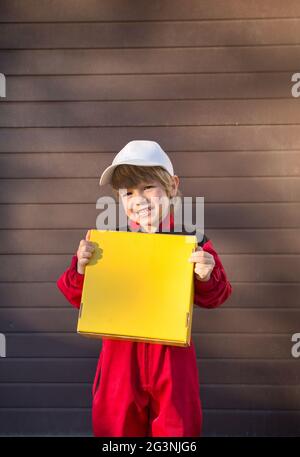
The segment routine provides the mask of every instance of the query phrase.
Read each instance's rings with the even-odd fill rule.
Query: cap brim
[[[102,185],[108,184],[110,183],[113,172],[117,165],[111,165],[105,169],[100,178],[99,183],[100,187]]]
[[[131,161],[128,160],[128,161],[116,164],[113,164],[106,168],[102,174],[99,181],[99,185],[102,186],[100,185],[110,184],[111,179],[115,168],[120,165],[129,164],[127,165],[146,166],[160,166],[162,165],[158,163],[148,162],[141,160],[135,159]]]

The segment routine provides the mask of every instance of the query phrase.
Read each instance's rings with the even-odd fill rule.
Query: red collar
[[[164,229],[168,228],[168,229],[172,230],[174,227],[174,216],[173,212],[171,212],[166,215],[164,219],[160,222],[157,232],[161,232],[163,223],[164,223]],[[128,225],[130,230],[138,231],[142,231],[139,223],[128,219]]]

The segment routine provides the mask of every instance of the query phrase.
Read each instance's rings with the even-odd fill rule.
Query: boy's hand
[[[215,261],[213,255],[205,251],[199,246],[198,246],[195,252],[192,253],[189,259],[190,262],[194,262],[195,266],[194,270],[196,274],[196,278],[201,281],[208,281],[215,265]]]
[[[89,241],[90,234],[90,230],[89,229],[86,235],[85,240],[81,239],[77,252],[77,272],[81,274],[85,274],[85,268],[89,261],[95,248],[94,247],[93,243]]]

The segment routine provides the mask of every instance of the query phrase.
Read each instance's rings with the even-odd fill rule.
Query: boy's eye
[[[122,195],[124,196],[128,196],[132,194],[132,192],[130,191],[127,192]],[[144,189],[156,187],[153,185],[147,185],[149,186],[144,186]]]

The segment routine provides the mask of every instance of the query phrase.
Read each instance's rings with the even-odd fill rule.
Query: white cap
[[[99,183],[100,186],[110,182],[114,169],[119,165],[125,164],[143,166],[160,166],[166,170],[172,176],[174,176],[173,166],[168,156],[157,142],[145,140],[133,140],[126,144],[124,148],[116,155],[111,165],[105,169],[101,176]]]

